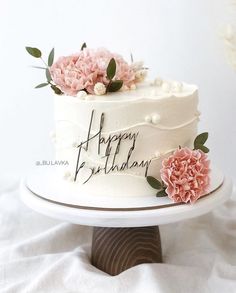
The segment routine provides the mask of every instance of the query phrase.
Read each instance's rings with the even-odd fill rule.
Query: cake
[[[47,82],[40,84],[37,88],[49,85],[56,94],[54,98],[55,112],[55,131],[53,138],[55,145],[55,157],[57,161],[67,162],[56,170],[59,181],[64,181],[68,186],[73,185],[80,195],[119,197],[169,196],[174,202],[194,202],[206,193],[209,183],[209,161],[206,155],[208,149],[204,145],[208,136],[207,132],[197,136],[197,126],[200,113],[198,109],[198,90],[197,86],[181,82],[156,78],[151,81],[145,80],[147,70],[140,61],[129,64],[119,55],[111,53],[105,49],[93,50],[86,48],[85,43],[78,54],[60,58],[54,63],[54,48],[50,53],[46,70]],[[34,57],[41,58],[41,51],[36,48],[26,47],[27,51]]]

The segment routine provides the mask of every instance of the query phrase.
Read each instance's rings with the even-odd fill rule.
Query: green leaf
[[[52,66],[54,59],[54,48],[53,48],[50,53],[48,57],[48,65],[49,67]]]
[[[87,48],[87,46],[86,42],[84,42],[81,47],[81,51],[86,48]]]
[[[112,80],[115,75],[116,71],[116,62],[114,58],[112,58],[109,63],[107,67],[106,74],[107,72],[107,78],[110,80]]]
[[[157,192],[156,196],[159,197],[164,197],[168,196],[164,189],[162,190]]]
[[[195,146],[196,145],[204,145],[208,138],[208,132],[205,132],[200,134],[195,138],[194,143],[194,148]]]
[[[46,70],[46,67],[34,66],[30,66],[33,68],[37,69],[41,69]]]
[[[51,85],[52,90],[56,93],[54,94],[60,95],[64,94],[63,93],[57,86],[53,85]]]
[[[147,181],[152,188],[157,189],[158,189],[158,190],[162,188],[162,185],[160,181],[155,178],[151,176],[148,176],[146,177]]]
[[[201,145],[196,145],[194,149],[197,150],[197,149],[201,150],[205,153],[208,153],[209,152],[209,148],[205,147],[207,146]]]
[[[122,85],[123,85],[123,81],[121,80],[114,80],[116,81],[112,81],[108,84],[107,88],[107,92],[115,92],[121,89]]]
[[[50,85],[47,83],[42,83],[38,85],[34,88],[36,89],[44,87]]]
[[[32,56],[36,58],[40,58],[42,55],[41,51],[37,48],[29,47],[25,47],[28,53]]]
[[[50,82],[52,79],[49,69],[47,67],[46,72],[46,77],[48,82]]]
[[[194,150],[200,149],[201,150],[205,153],[208,153],[209,151],[209,149],[205,146],[204,145],[208,138],[208,132],[204,132],[204,133],[199,134],[194,141]]]

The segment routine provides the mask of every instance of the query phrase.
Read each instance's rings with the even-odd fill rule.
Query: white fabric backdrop
[[[173,224],[160,226],[162,240],[164,264],[143,264],[132,268],[113,278],[90,265],[90,255],[92,228],[58,221],[36,213],[23,205],[19,198],[18,182],[13,183],[11,181],[0,184],[0,293],[44,293],[48,292],[67,293],[71,292],[82,293],[141,293],[145,292],[152,293],[160,292],[169,293],[197,293],[212,292],[216,293],[229,292],[236,292],[236,201],[232,199],[212,213],[193,219]]]

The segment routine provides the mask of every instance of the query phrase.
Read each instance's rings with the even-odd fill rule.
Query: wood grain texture
[[[161,242],[158,225],[153,227],[118,228],[110,228],[94,227],[92,245],[92,264],[101,270],[111,275],[116,275],[136,265],[144,263],[157,263],[162,262]]]

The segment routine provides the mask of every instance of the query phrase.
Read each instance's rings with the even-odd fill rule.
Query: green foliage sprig
[[[204,145],[208,138],[208,132],[205,132],[200,134],[195,138],[194,143],[194,150],[197,150],[198,149],[204,152],[204,153],[208,153],[209,152],[209,148],[208,148]]]
[[[30,47],[25,47],[26,50],[29,54],[35,58],[40,58],[45,66],[46,67],[32,66],[37,69],[41,69],[45,70],[46,80],[46,82],[40,84],[35,87],[36,89],[48,86],[50,86],[54,93],[58,95],[62,95],[64,93],[53,83],[52,78],[49,69],[52,65],[54,60],[54,52],[55,54],[54,48],[51,50],[48,56],[48,59],[47,64],[42,57],[42,53],[38,48]]]
[[[151,176],[148,176],[146,177],[147,181],[151,187],[157,190],[158,190],[156,194],[157,197],[163,197],[167,196],[167,193],[165,191],[166,188],[163,182],[161,182],[155,178]]]
[[[106,92],[115,92],[121,89],[122,85],[123,85],[123,81],[121,80],[113,80],[114,76],[115,78],[116,70],[116,62],[114,58],[112,58],[109,63],[107,67],[106,74],[107,74],[107,78],[109,81],[109,82],[106,88]]]
[[[47,63],[42,57],[42,53],[40,49],[33,47],[25,47],[26,51],[32,56],[35,58],[41,59],[44,65],[44,67],[40,66],[31,66],[34,68],[38,69],[45,70],[46,80],[46,82],[41,83],[34,87],[37,88],[35,89],[42,88],[48,86],[50,86],[52,90],[53,90],[55,94],[60,95],[64,93],[60,90],[60,89],[53,81],[50,72],[49,68],[52,66],[54,60],[54,56],[55,52],[54,48],[51,50],[48,56]],[[123,81],[114,79],[116,72],[116,62],[114,58],[112,58],[109,62],[109,63],[106,70],[107,78],[109,81],[108,85],[106,87],[106,93],[111,92],[115,92],[119,90],[120,90],[123,85]],[[87,44],[84,42],[81,47],[81,51],[87,48]]]
[[[87,48],[87,46],[86,42],[84,42],[81,47],[81,51],[86,48]]]

